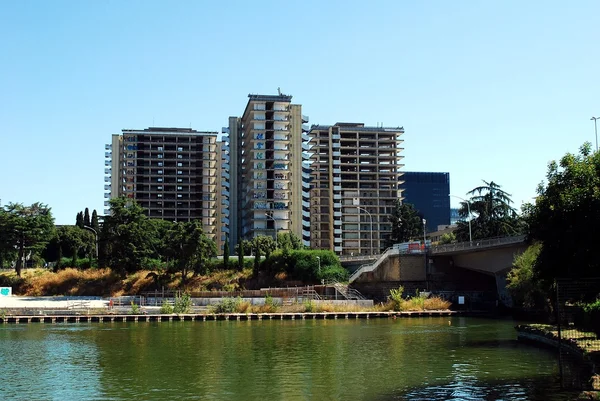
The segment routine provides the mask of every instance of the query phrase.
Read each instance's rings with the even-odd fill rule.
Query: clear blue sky
[[[584,141],[594,142],[593,115],[600,115],[600,2],[592,1],[302,1],[227,2],[223,1],[35,1],[7,0],[0,2],[0,196],[2,203],[43,201],[51,206],[58,224],[74,224],[76,212],[87,207],[103,212],[104,144],[123,128],[143,128],[153,125],[220,131],[230,115],[240,115],[250,93],[275,94],[278,86],[300,104],[313,123],[327,124],[344,121],[405,127],[405,171],[450,171],[452,193],[461,196],[485,179],[499,183],[512,195],[517,206],[533,197],[538,183],[544,179],[548,161],[577,150]]]

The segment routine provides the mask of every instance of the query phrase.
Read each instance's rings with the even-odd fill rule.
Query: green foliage
[[[134,272],[143,268],[143,260],[157,254],[153,247],[156,236],[155,226],[146,215],[142,207],[133,200],[122,197],[109,200],[111,213],[105,217],[100,236],[102,245],[103,264],[111,266],[123,273]]]
[[[226,236],[224,247],[223,260],[223,265],[224,265],[226,269],[229,265],[230,249],[229,238],[230,237]]]
[[[76,216],[76,221],[75,225],[78,227],[83,229],[84,223],[84,219],[83,212],[78,212]]]
[[[244,266],[244,249],[243,242],[240,242],[238,245],[238,268],[240,271],[243,270]]]
[[[324,250],[294,250],[283,252],[279,251],[270,256],[264,263],[268,268],[271,273],[275,273],[285,271],[290,279],[301,280],[307,282],[319,282],[322,280],[334,280],[343,282],[347,280],[349,275],[347,270],[342,267],[338,257],[333,252]]]
[[[140,306],[136,304],[132,301],[131,302],[131,307],[130,314],[134,314],[135,315],[140,314]]]
[[[456,236],[453,231],[442,235],[440,239],[440,244],[450,244],[456,242]]]
[[[255,277],[258,276],[259,273],[261,256],[260,253],[260,248],[257,243],[257,245],[255,249],[254,261],[253,274]]]
[[[207,273],[208,265],[207,263],[210,258],[216,257],[216,246],[214,241],[209,240],[207,236],[203,233],[201,222],[197,220],[187,222],[182,222],[174,223],[168,234],[167,245],[167,255],[173,262],[173,267],[175,271],[181,272],[184,281],[190,271],[196,274],[203,274]]]
[[[393,244],[405,242],[415,238],[421,238],[423,231],[423,223],[417,212],[412,204],[404,203],[398,199],[395,202],[392,212],[388,219],[392,226],[392,232],[387,245],[388,247],[393,245]]]
[[[316,312],[316,304],[311,300],[306,300],[303,302],[304,312],[308,313],[312,313]]]
[[[96,231],[98,234],[100,230],[98,215],[95,209],[94,209],[92,213],[91,219],[91,223],[90,227]]]
[[[9,203],[7,206],[0,208],[0,265],[10,264],[16,260],[16,273],[20,276],[23,266],[23,262],[27,254],[38,254],[42,252],[46,245],[52,238],[54,231],[54,221],[50,209],[46,205],[39,203],[35,203],[30,206],[25,206],[21,204]]]
[[[390,292],[389,298],[390,300],[393,304],[393,308],[396,312],[401,310],[401,304],[403,300],[404,287],[402,286],[401,286],[397,289],[391,289]]]
[[[286,250],[299,250],[303,249],[302,241],[300,237],[295,234],[291,232],[284,233],[279,233],[277,237],[277,244],[279,249]]]
[[[86,206],[84,213],[83,222],[83,224],[84,226],[91,227],[91,222],[89,210]]]
[[[65,268],[69,267],[76,268],[82,270],[92,267],[97,267],[97,262],[93,259],[86,258],[76,259],[75,264],[73,262],[73,258],[63,257],[58,263],[61,268]]]
[[[160,309],[160,313],[163,314],[170,314],[174,312],[174,308],[173,307],[169,302],[165,300],[162,304]]]
[[[192,309],[192,301],[190,295],[187,293],[185,293],[180,296],[175,298],[175,302],[173,308],[173,313],[179,314],[183,314],[190,313]]]
[[[600,152],[591,153],[591,144],[585,143],[577,155],[566,153],[559,162],[553,161],[548,166],[546,186],[540,184],[535,204],[530,207],[528,219],[529,234],[532,239],[543,243],[535,265],[536,275],[548,285],[556,278],[576,278],[597,277],[600,273],[600,259],[598,255],[598,238],[600,238],[600,166]]]
[[[517,235],[522,233],[522,223],[515,210],[511,205],[512,204],[511,195],[504,191],[501,186],[493,182],[483,181],[484,185],[475,188],[466,194],[470,196],[469,202],[463,201],[459,210],[459,215],[466,220],[458,222],[458,227],[455,234],[458,241],[469,241],[469,228],[468,219],[471,219],[471,224],[472,240],[479,239],[512,235]],[[469,217],[469,209],[471,213]]]
[[[211,312],[215,314],[231,313],[235,313],[238,309],[240,304],[242,303],[242,299],[239,297],[234,298],[223,298],[221,302],[210,307]]]
[[[515,306],[530,308],[543,308],[545,305],[545,294],[546,290],[536,276],[535,271],[535,264],[542,247],[540,242],[529,247],[525,252],[515,257],[512,268],[507,275],[507,288],[510,293]]]

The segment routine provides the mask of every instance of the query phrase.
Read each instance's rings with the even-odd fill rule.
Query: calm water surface
[[[566,400],[568,396],[558,393],[556,357],[552,352],[517,343],[513,322],[467,318],[412,318],[402,319],[292,321],[130,323],[60,325],[4,325],[0,327],[0,400],[362,400]]]

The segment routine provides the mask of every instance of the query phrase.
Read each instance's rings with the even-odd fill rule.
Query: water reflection
[[[2,377],[10,378],[0,395],[45,394],[41,398],[20,396],[24,399],[57,399],[186,400],[191,399],[214,400],[302,400],[306,399],[333,400],[425,399],[479,400],[483,399],[538,400],[537,393],[555,387],[556,361],[552,353],[516,343],[513,322],[460,318],[410,318],[412,319],[352,321],[347,320],[235,322],[118,323],[74,326],[6,326],[0,329],[0,366],[10,366],[10,370],[2,369]]]

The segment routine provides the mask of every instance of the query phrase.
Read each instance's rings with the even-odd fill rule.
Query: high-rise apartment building
[[[303,176],[303,239],[305,244],[315,249],[329,249],[341,255],[377,254],[385,245],[386,240],[391,233],[391,225],[388,218],[397,199],[402,199],[401,180],[402,141],[401,136],[404,132],[403,127],[368,127],[360,123],[337,123],[333,125],[314,125],[305,137],[305,149],[309,151],[309,161],[304,163]]]
[[[113,198],[123,196],[134,199],[146,210],[149,217],[178,221],[189,221],[195,219],[201,219],[204,231],[212,239],[218,240],[218,216],[217,195],[221,190],[221,177],[217,176],[218,165],[217,132],[203,132],[185,128],[167,128],[152,127],[142,130],[124,129],[121,134],[112,135],[112,144],[106,146],[105,191],[105,198]]]
[[[302,208],[301,203],[302,175],[302,133],[303,123],[309,120],[301,114],[301,105],[291,104],[292,96],[282,94],[276,95],[255,95],[251,94],[242,117],[230,117],[228,130],[230,145],[232,150],[230,167],[231,183],[230,197],[232,204],[230,223],[232,249],[242,239],[264,235],[273,236],[277,233],[290,232],[302,236]]]
[[[401,186],[403,190],[404,202],[412,204],[420,215],[426,219],[427,232],[437,231],[438,226],[444,226],[449,225],[451,220],[450,211],[450,180],[449,173],[445,172],[405,172],[400,179],[404,182]]]

